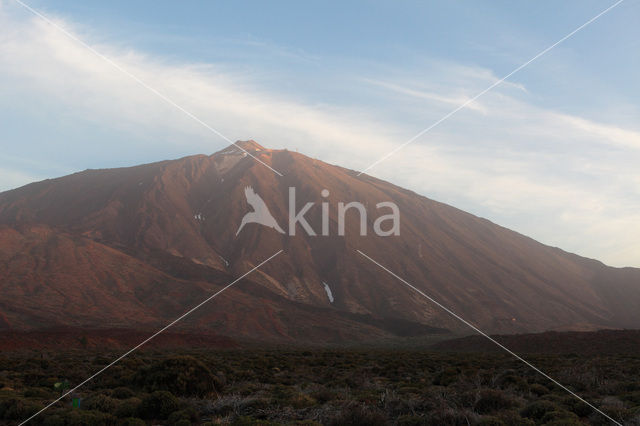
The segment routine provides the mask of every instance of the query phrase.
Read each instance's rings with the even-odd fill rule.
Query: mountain
[[[127,168],[85,171],[0,193],[0,329],[31,330],[56,326],[149,329],[165,324],[278,251],[283,252],[180,323],[178,328],[211,332],[242,338],[314,341],[351,341],[469,330],[358,253],[359,249],[466,319],[491,333],[507,333],[640,327],[640,269],[618,269],[550,247],[478,217],[375,178],[290,151],[265,149],[254,141],[244,141],[209,156],[199,155]],[[373,224],[390,209],[375,207],[380,202],[394,202],[400,211],[399,235],[377,236]],[[281,230],[249,222],[239,229],[245,214],[256,208],[248,193],[259,195]],[[300,212],[306,203],[313,203],[304,216],[317,235],[310,235],[298,223],[292,236],[289,231],[290,188],[295,188],[295,213]],[[361,221],[355,208],[345,214],[344,235],[339,235],[338,203],[360,202],[366,209],[366,235],[360,236]],[[328,235],[322,235],[323,216],[327,217]],[[279,177],[260,161],[283,173]]]

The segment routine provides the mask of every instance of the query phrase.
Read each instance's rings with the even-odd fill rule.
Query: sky
[[[332,163],[361,171],[614,3],[610,1],[441,1],[353,2],[67,1],[26,0],[32,6],[78,38],[233,141],[253,139],[272,149],[287,148]],[[366,173],[477,215],[551,245],[616,266],[640,266],[640,49],[640,0],[627,0]],[[210,154],[230,144],[226,141],[12,0],[0,0],[0,191],[86,169],[127,166],[203,153]]]

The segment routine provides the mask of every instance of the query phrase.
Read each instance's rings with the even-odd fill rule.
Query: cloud
[[[29,95],[48,99],[73,111],[74,115],[85,120],[103,123],[142,135],[163,135],[164,139],[191,149],[211,151],[212,139],[216,148],[229,144],[192,119],[51,26],[36,18],[15,23],[4,16],[2,26],[8,30],[0,38],[0,69],[4,80],[10,80],[13,86]],[[364,119],[362,112],[355,112],[332,106],[308,106],[290,99],[284,99],[253,86],[241,75],[232,75],[213,66],[200,64],[172,64],[159,61],[133,51],[127,51],[103,44],[93,46],[152,88],[156,89],[231,139],[244,138],[248,135],[267,135],[274,146],[285,146],[305,142],[330,142],[337,145],[349,141],[368,139],[372,143],[382,143],[385,139],[382,135],[390,130]],[[58,21],[62,27],[71,28],[67,22]]]
[[[411,88],[397,84],[371,79],[364,79],[364,81],[373,85],[381,87],[409,96],[448,104],[454,107],[458,107],[471,99],[471,96],[459,95],[444,95],[426,91]],[[486,112],[486,109],[477,101],[468,103],[467,107],[470,109],[482,112]]]
[[[472,212],[551,244],[614,264],[640,266],[638,214],[640,210],[639,134],[631,130],[556,111],[534,104],[534,96],[515,80],[500,86],[370,171],[374,175]],[[321,104],[305,93],[284,95],[274,89],[259,87],[252,75],[232,71],[233,64],[184,64],[146,55],[117,43],[95,42],[104,36],[58,18],[56,22],[75,33],[130,72],[233,140],[254,138],[267,147],[297,149],[303,153],[355,169],[364,168],[499,78],[491,70],[440,61],[419,70],[375,74],[371,69],[350,88],[374,101],[355,104],[351,98]],[[0,78],[3,94],[0,98],[0,111],[18,115],[25,123],[0,129],[0,140],[15,142],[4,147],[5,154],[51,164],[50,174],[69,169],[71,164],[97,164],[102,167],[158,160],[157,156],[175,156],[213,152],[229,144],[193,120],[49,25],[39,20],[11,12],[6,6],[0,9]],[[23,162],[25,169],[7,168],[1,172],[0,190],[15,186],[48,174]],[[44,135],[28,133],[36,128],[50,129]],[[346,81],[329,81],[324,84],[349,85]]]
[[[591,121],[578,117],[561,114],[556,114],[555,117],[559,120],[564,122],[575,129],[589,135],[593,138],[602,142],[613,145],[636,150],[640,150],[640,133],[632,130],[626,130],[616,126],[605,125]]]
[[[42,180],[43,176],[36,175],[24,173],[18,170],[14,170],[10,168],[0,167],[0,175],[2,178],[0,181],[0,192],[4,191],[25,185],[32,182]]]

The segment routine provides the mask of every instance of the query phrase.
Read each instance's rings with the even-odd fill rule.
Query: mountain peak
[[[251,140],[241,141],[239,140],[223,149],[215,154],[223,154],[227,155],[229,154],[233,155],[242,154],[247,152],[252,154],[263,151],[271,151],[258,144],[255,140],[249,139]]]
[[[247,151],[261,151],[266,150],[266,149],[255,141],[251,139],[250,140],[242,141],[236,141],[234,145],[243,149]]]

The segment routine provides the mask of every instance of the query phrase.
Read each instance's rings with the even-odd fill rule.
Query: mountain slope
[[[250,141],[240,143],[246,151],[283,173],[281,178],[233,145],[211,156],[200,155],[128,168],[86,171],[57,179],[43,181],[0,194],[0,249],[2,253],[0,309],[11,327],[37,327],[57,310],[56,322],[81,326],[112,320],[119,325],[158,323],[199,297],[206,298],[205,289],[226,284],[280,249],[285,252],[249,276],[246,285],[240,285],[191,318],[192,327],[222,328],[224,333],[251,337],[359,339],[427,332],[421,325],[464,331],[459,323],[355,252],[360,249],[467,319],[488,331],[504,333],[541,331],[552,329],[593,329],[607,327],[640,327],[640,269],[617,269],[545,245],[490,222],[380,180],[286,150],[270,150]],[[84,290],[101,296],[117,282],[114,292],[130,314],[120,315],[108,307],[117,303],[107,298],[78,319],[66,309],[80,289],[49,299],[46,312],[14,308],[25,303],[17,288],[28,289],[30,298],[45,297],[70,279],[55,274],[56,267],[66,269],[70,275],[84,277],[87,268],[103,270],[103,275],[88,277]],[[304,216],[318,235],[322,228],[322,201],[329,204],[329,235],[310,236],[298,225],[294,237],[288,231],[289,187],[295,187],[297,213],[307,201],[315,203]],[[250,222],[235,236],[244,214],[251,211],[244,194],[249,185],[264,201],[285,233]],[[43,227],[66,243],[52,251],[17,245],[9,235]],[[377,202],[393,201],[400,209],[400,235],[381,237],[373,234],[373,221],[388,210],[376,209]],[[358,201],[367,207],[367,236],[359,236],[360,222],[356,210],[346,213],[345,236],[338,235],[337,203]],[[35,258],[49,266],[41,276],[28,275]],[[141,306],[130,286],[154,293]],[[54,253],[81,253],[89,248],[93,254],[73,257],[75,264]],[[148,321],[129,322],[137,308]],[[178,281],[189,295],[171,292]],[[112,277],[128,269],[135,270],[136,275]],[[14,256],[23,256],[26,262],[16,266]],[[46,239],[35,245],[47,247],[52,243]],[[324,283],[330,288],[334,301],[329,300]],[[81,241],[82,250],[66,241]],[[81,297],[76,303],[94,303]]]

